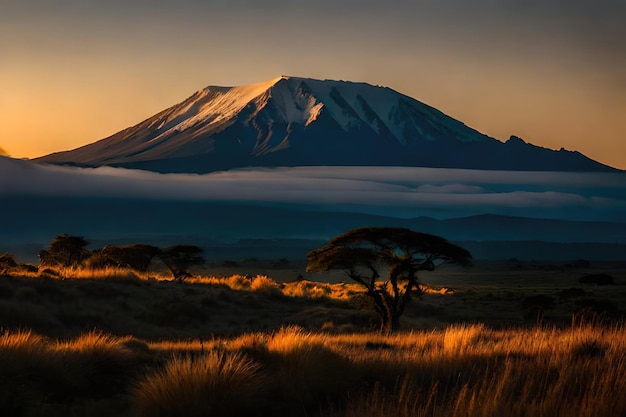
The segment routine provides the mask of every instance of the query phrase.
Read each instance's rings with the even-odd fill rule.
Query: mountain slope
[[[246,166],[348,165],[382,165],[521,170],[603,171],[613,170],[578,153],[564,150],[554,151],[534,146],[514,137],[505,143],[490,138],[433,108],[391,89],[362,83],[309,79],[283,76],[266,82],[238,87],[206,87],[184,101],[134,126],[102,140],[74,150],[53,154],[40,158],[42,162],[91,166],[107,165],[146,169],[162,172],[206,172]]]

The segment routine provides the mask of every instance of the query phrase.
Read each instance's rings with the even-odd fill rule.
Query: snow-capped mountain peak
[[[41,161],[93,166],[110,165],[179,172],[205,172],[252,165],[397,165],[447,167],[516,169],[552,169],[561,165],[570,170],[599,170],[607,168],[578,154],[564,153],[556,159],[549,149],[538,152],[535,146],[506,145],[471,128],[436,109],[389,88],[362,83],[281,76],[267,81],[243,86],[229,87],[210,86],[200,90],[185,100],[130,128],[84,147],[43,157]]]

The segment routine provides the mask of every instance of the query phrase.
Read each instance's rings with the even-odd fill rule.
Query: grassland
[[[338,277],[318,277],[333,282],[294,281],[282,283],[263,275],[230,274],[222,276],[200,275],[180,283],[154,272],[140,274],[123,270],[63,270],[52,273],[29,273],[0,275],[0,415],[47,416],[312,416],[346,417],[359,416],[626,416],[626,399],[621,394],[626,388],[626,330],[622,316],[626,309],[626,275],[620,265],[594,265],[594,270],[612,274],[617,285],[602,287],[578,285],[577,277],[589,272],[588,267],[501,263],[480,266],[471,270],[448,269],[426,276],[423,299],[413,303],[402,319],[403,331],[387,337],[376,333],[377,320],[357,285],[337,282]]]

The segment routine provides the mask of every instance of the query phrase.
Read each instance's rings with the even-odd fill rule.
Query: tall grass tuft
[[[272,279],[266,276],[262,275],[258,275],[253,278],[250,287],[251,290],[257,292],[267,295],[274,296],[279,296],[283,295],[281,290],[281,286]]]
[[[8,331],[0,335],[0,383],[10,381],[11,384],[28,383],[34,382],[53,365],[55,359],[54,354],[50,349],[48,339],[36,334],[29,330],[19,330],[17,331]]]
[[[0,335],[0,415],[18,415],[29,412],[32,407],[33,399],[41,398],[41,393],[46,391],[49,387],[58,382],[62,367],[60,362],[51,349],[48,339],[29,331],[21,330],[22,331],[5,332]]]
[[[309,333],[296,326],[288,326],[271,335],[266,345],[270,355],[270,363],[273,379],[272,392],[275,403],[281,407],[277,410],[277,415],[295,415],[305,412],[320,411],[316,408],[340,401],[346,391],[358,378],[358,372],[350,360],[334,350],[327,344],[327,340],[323,335]]]
[[[444,332],[443,347],[445,352],[455,353],[458,354],[472,349],[477,345],[477,341],[484,329],[484,325],[480,324],[461,324],[449,326]]]
[[[262,390],[265,380],[259,364],[250,360],[241,353],[227,353],[215,350],[198,356],[173,357],[163,368],[145,377],[138,382],[133,392],[133,401],[138,416],[153,416],[168,417],[185,416],[189,417],[220,416],[253,416],[262,410]]]
[[[93,331],[81,335],[75,339],[68,341],[58,341],[55,347],[58,356],[62,357],[64,364],[64,372],[66,389],[74,394],[98,397],[103,397],[118,391],[120,387],[128,383],[131,373],[147,359],[144,352],[139,352],[130,348],[126,343],[129,339],[111,336],[98,331]]]

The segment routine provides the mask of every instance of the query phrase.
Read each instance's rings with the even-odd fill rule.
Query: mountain
[[[594,161],[577,152],[563,150],[555,151],[525,143],[521,138],[513,137],[504,143],[480,133],[434,108],[388,88],[361,83],[311,79],[283,76],[266,82],[238,87],[208,87],[200,90],[187,99],[134,126],[99,141],[73,150],[51,154],[38,159],[42,162],[83,166],[97,166],[106,165],[164,172],[183,172],[202,173],[248,166],[415,166],[477,169],[575,171],[610,171],[614,169]]]

